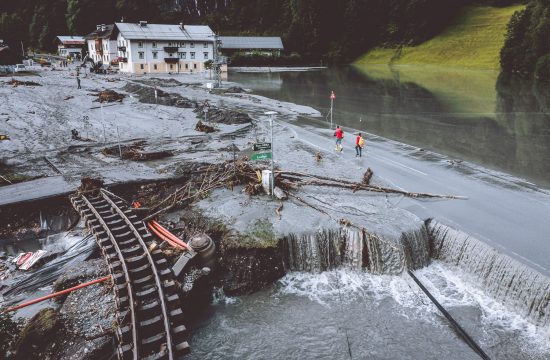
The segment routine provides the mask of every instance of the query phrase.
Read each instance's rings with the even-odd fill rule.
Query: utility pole
[[[221,87],[221,67],[222,63],[221,62],[221,58],[219,52],[219,47],[221,44],[221,40],[219,40],[218,34],[214,34],[213,53],[213,62],[212,66],[214,71],[215,82],[214,87],[218,88]]]
[[[269,116],[270,125],[271,133],[270,135],[271,139],[271,184],[271,193],[272,199],[274,196],[274,153],[273,132],[273,124],[274,116],[278,113],[273,111],[269,111],[265,113],[265,114]]]

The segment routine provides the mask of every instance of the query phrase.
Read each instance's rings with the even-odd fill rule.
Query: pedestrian
[[[363,138],[361,133],[358,133],[358,135],[356,138],[356,144],[355,148],[356,152],[356,157],[362,157],[362,150],[365,144],[365,139]]]
[[[77,76],[76,78],[77,82],[77,89],[81,89],[81,82],[80,77]]]
[[[336,149],[334,150],[342,152],[343,148],[342,145],[342,141],[344,137],[344,133],[340,126],[337,126],[335,132],[334,131],[334,135],[336,138]]]

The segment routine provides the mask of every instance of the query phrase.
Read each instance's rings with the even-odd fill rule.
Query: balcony
[[[178,51],[178,47],[176,46],[166,46],[165,48],[164,46],[164,51],[168,53],[177,53]]]
[[[118,62],[127,63],[128,61],[129,60],[125,57],[119,57],[117,58]]]
[[[126,52],[126,46],[118,46],[118,51],[125,52]]]
[[[175,57],[170,57],[172,58],[166,58],[164,59],[166,63],[173,64],[177,64],[179,60],[179,59]]]

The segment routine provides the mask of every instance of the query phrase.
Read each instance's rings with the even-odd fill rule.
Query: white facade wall
[[[119,70],[122,72],[142,74],[145,73],[161,73],[196,72],[204,71],[204,63],[209,60],[213,60],[213,41],[177,41],[131,40],[125,39],[122,33],[119,33],[117,40],[117,46],[124,46],[126,51],[118,50],[118,58],[126,58],[127,62],[119,61]],[[165,47],[172,47],[177,48],[177,51],[169,52],[165,50]],[[167,62],[166,58],[177,59],[172,62]]]
[[[104,64],[110,64],[113,60],[117,58],[117,40],[102,39],[98,42],[95,40],[87,40],[87,47],[90,58],[96,62],[100,61]],[[101,45],[101,49],[97,49],[96,46],[98,43]]]

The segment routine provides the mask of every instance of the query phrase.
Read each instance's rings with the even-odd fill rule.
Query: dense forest
[[[26,47],[53,51],[55,35],[65,34],[82,35],[94,30],[96,24],[107,24],[122,20],[129,21],[147,20],[151,22],[196,24],[205,22],[221,35],[275,35],[283,37],[287,53],[297,52],[305,63],[338,63],[349,62],[374,46],[413,45],[429,39],[441,31],[457,14],[461,7],[474,3],[501,6],[519,2],[515,0],[291,0],[19,0],[0,2],[0,37],[13,47],[20,48],[21,41]],[[502,65],[505,70],[534,71],[536,64],[550,60],[541,56],[549,53],[550,43],[542,41],[544,34],[548,34],[550,0],[531,0],[527,10],[515,15],[510,26],[507,45],[502,54]]]
[[[520,11],[515,13],[508,26],[508,31],[506,41],[501,53],[501,66],[504,73],[512,73],[517,72],[527,74],[535,74],[536,79],[550,81],[550,0],[531,0],[525,10]]]

